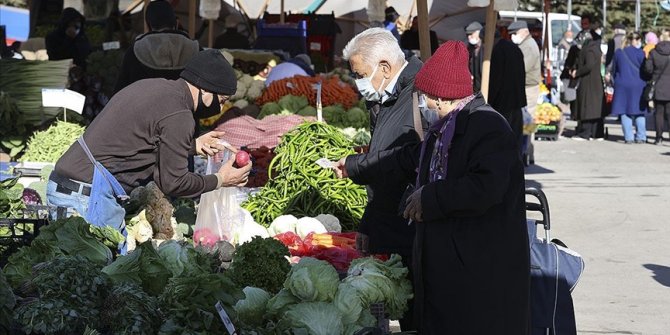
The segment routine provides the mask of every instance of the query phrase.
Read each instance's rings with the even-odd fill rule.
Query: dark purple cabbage
[[[22,196],[22,199],[25,205],[41,205],[42,201],[40,196],[36,190],[28,188],[24,188]]]

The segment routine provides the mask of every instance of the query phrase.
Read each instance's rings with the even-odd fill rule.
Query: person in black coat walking
[[[64,9],[56,29],[48,34],[45,39],[46,50],[50,60],[54,60],[73,59],[74,64],[86,69],[86,59],[92,50],[88,39],[85,33],[85,17],[74,8],[69,7]]]
[[[177,29],[177,19],[171,4],[164,0],[159,0],[148,3],[145,19],[150,31],[138,37],[132,47],[126,50],[114,91],[115,94],[124,88],[137,81],[150,78],[163,78],[173,80],[177,80],[186,63],[201,50],[198,42],[190,39],[186,33]]]
[[[506,118],[519,143],[519,148],[521,151],[521,143],[523,135],[523,122],[522,109],[526,104],[525,81],[525,70],[522,52],[517,45],[508,40],[499,38],[494,45],[491,58],[491,72],[490,76],[488,102],[492,107]]]
[[[604,98],[603,79],[601,73],[601,66],[602,52],[600,48],[600,36],[591,30],[590,32],[581,32],[577,39],[578,46],[581,48],[577,61],[575,69],[571,70],[570,76],[578,81],[577,96],[573,113],[574,119],[581,122],[581,127],[580,132],[572,139],[579,140],[588,140],[596,138],[599,132],[598,129],[604,119],[602,106]]]
[[[653,103],[655,110],[655,128],[656,138],[654,143],[658,145],[662,144],[663,140],[662,135],[665,121],[670,121],[670,30],[664,29],[660,35],[660,41],[656,46],[649,54],[649,58],[645,61],[644,68],[646,73],[655,83],[655,93]]]
[[[426,335],[463,334],[529,334],[530,263],[528,235],[526,228],[523,167],[515,136],[505,119],[485,102],[481,94],[473,94],[466,47],[461,41],[447,41],[426,63],[416,77],[415,86],[426,96],[428,108],[437,109],[440,119],[431,126],[423,142],[381,153],[348,156],[346,162],[366,157],[368,164],[355,171],[341,165],[335,170],[338,177],[365,178],[383,176],[392,182],[399,177],[417,181],[415,191],[408,197],[403,214],[416,229],[413,257],[415,313],[419,334]]]

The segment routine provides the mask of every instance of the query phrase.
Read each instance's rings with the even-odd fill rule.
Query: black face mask
[[[194,115],[195,119],[205,119],[216,115],[220,113],[221,109],[220,103],[218,97],[214,95],[212,102],[209,106],[205,106],[202,97],[202,90],[199,90],[198,101],[198,105],[195,110]]]

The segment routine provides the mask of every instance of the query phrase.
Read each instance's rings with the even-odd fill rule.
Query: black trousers
[[[662,137],[665,121],[670,122],[670,101],[654,101],[655,111],[655,132],[657,141],[662,139]]]
[[[400,325],[401,331],[405,332],[408,331],[416,331],[417,329],[414,318],[414,299],[410,299],[407,303],[408,303],[408,309],[400,320],[398,320]],[[413,284],[413,270],[412,257],[411,253],[409,254],[402,253],[401,256],[403,265],[409,269],[408,278]]]
[[[602,119],[594,119],[590,120],[583,120],[581,121],[577,136],[587,139],[596,138],[598,134],[598,127],[603,123]]]

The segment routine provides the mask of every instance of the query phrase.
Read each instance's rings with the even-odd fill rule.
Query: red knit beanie
[[[423,66],[417,74],[415,78],[415,87],[424,93],[440,98],[451,100],[464,98],[473,94],[473,87],[471,75],[468,67],[469,55],[467,48],[463,42],[457,41],[447,41],[438,48],[435,53]]]

